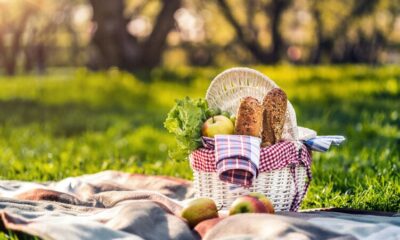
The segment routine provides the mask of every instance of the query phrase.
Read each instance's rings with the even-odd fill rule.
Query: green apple
[[[251,196],[243,196],[239,197],[234,201],[230,207],[229,211],[229,215],[233,215],[243,213],[267,213],[267,209],[266,208],[262,202],[256,198]]]
[[[264,194],[256,192],[255,192],[248,194],[248,195],[256,198],[263,203],[266,208],[268,213],[274,214],[275,213],[274,208],[272,203]]]
[[[214,136],[219,134],[224,135],[229,135],[234,133],[234,126],[231,120],[228,118],[222,115],[218,115],[210,118],[203,123],[202,130],[202,135],[208,137],[214,137]]]
[[[199,223],[205,220],[214,218],[218,217],[218,211],[217,207],[215,203],[212,199],[208,198],[197,198],[188,202],[184,207],[181,212],[181,217],[187,220],[189,226],[193,228],[194,227]]]

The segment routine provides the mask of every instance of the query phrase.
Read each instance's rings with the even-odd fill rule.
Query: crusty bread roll
[[[266,94],[263,100],[264,113],[263,114],[263,120],[262,143],[263,147],[269,146],[278,142],[281,140],[284,125],[287,106],[287,97],[284,91],[279,88],[274,88]]]
[[[261,137],[262,129],[263,125],[262,121],[264,108],[263,107],[258,100],[252,97],[246,97],[241,100],[237,115],[235,126],[235,134],[240,135],[247,135],[257,137]]]

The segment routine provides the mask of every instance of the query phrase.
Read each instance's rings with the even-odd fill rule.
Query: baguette
[[[237,113],[237,117],[235,125],[235,134],[240,135],[247,135],[257,137],[261,137],[263,122],[262,120],[263,116],[264,109],[258,100],[252,97],[246,97],[241,100],[241,102]]]
[[[284,91],[279,88],[274,88],[266,94],[263,100],[264,113],[263,116],[262,146],[263,147],[269,146],[278,142],[281,140],[284,124],[286,116],[287,102],[287,97]]]

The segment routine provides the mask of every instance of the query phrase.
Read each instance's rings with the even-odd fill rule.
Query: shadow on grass
[[[356,125],[361,123],[374,124],[378,124],[383,126],[387,124],[397,126],[399,122],[399,118],[396,113],[392,116],[390,114],[400,108],[399,96],[393,95],[386,93],[378,93],[380,94],[371,95],[360,99],[355,96],[354,99],[343,99],[330,96],[326,96],[325,99],[319,100],[311,104],[307,101],[294,98],[292,102],[296,109],[296,113],[299,125],[305,124],[309,122],[319,123],[318,126],[322,131],[329,130],[340,130],[344,131],[348,127],[356,127]]]
[[[144,124],[151,125],[157,128],[162,128],[162,124],[167,110],[151,103],[151,108],[145,106],[150,104],[140,102],[133,104],[129,107],[116,105],[102,106],[95,107],[84,103],[67,103],[56,105],[51,105],[29,100],[16,100],[0,101],[0,122],[9,126],[22,126],[32,124],[38,124],[44,127],[50,127],[55,135],[60,135],[69,137],[81,134],[86,131],[102,131],[116,124],[123,122],[127,123],[134,127],[136,127]]]

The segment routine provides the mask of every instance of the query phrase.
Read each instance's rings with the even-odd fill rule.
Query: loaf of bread
[[[263,100],[263,105],[264,109],[263,116],[262,144],[262,148],[263,147],[269,146],[278,142],[281,140],[284,125],[285,121],[285,117],[287,106],[287,97],[284,91],[279,88],[274,88],[266,94]]]
[[[263,126],[263,115],[264,109],[258,100],[252,97],[246,97],[242,99],[236,116],[237,116],[235,126],[235,134],[240,135],[247,135],[257,137],[261,137],[262,130]]]

